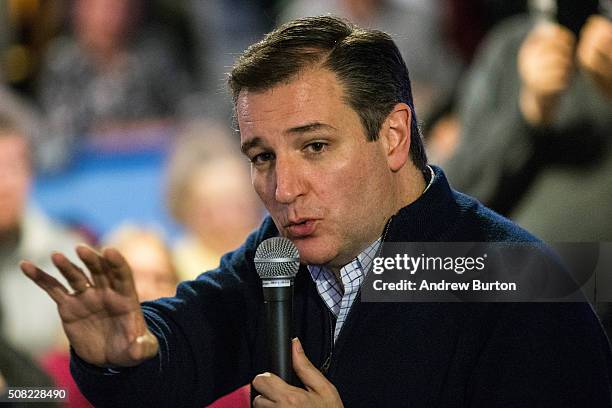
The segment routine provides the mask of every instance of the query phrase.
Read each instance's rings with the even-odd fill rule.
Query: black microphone
[[[299,267],[299,253],[296,247],[288,238],[276,237],[263,241],[257,248],[254,260],[256,270],[262,281],[263,291],[266,313],[267,334],[270,360],[270,370],[288,383],[292,383],[291,339],[293,335],[292,315],[293,282]]]

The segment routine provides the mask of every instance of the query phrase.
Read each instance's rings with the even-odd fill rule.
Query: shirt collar
[[[426,166],[427,170],[424,171],[424,174],[427,185],[422,194],[424,194],[430,187],[433,183],[435,177],[435,173],[431,166],[427,165]],[[429,174],[429,177],[426,176]]]
[[[360,268],[365,277],[372,267],[373,260],[376,256],[381,243],[381,237],[376,240],[360,253],[356,258]],[[342,274],[344,267],[340,271],[342,277]]]
[[[380,237],[373,242],[360,253],[352,261],[345,265],[340,270],[340,276],[343,283],[348,280],[353,280],[349,273],[355,270],[359,271],[360,275],[366,276],[372,266],[373,260],[377,253],[381,243],[381,239]],[[313,280],[315,281],[322,279],[322,275],[333,273],[324,265],[306,265],[309,271]]]

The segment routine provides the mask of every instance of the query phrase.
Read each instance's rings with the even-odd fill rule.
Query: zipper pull
[[[324,375],[328,373],[327,372],[330,366],[331,362],[331,352],[330,354],[326,359],[320,369],[320,370]]]

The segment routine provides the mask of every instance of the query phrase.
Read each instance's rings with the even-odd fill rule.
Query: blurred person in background
[[[222,120],[231,117],[232,107],[231,98],[226,89],[226,76],[229,69],[233,64],[236,55],[240,53],[251,44],[255,42],[276,24],[277,5],[285,0],[186,0],[185,5],[186,14],[191,21],[191,26],[195,42],[194,47],[199,83],[203,90],[198,100],[191,99],[187,113],[197,116],[216,117]]]
[[[135,225],[126,224],[118,227],[114,230],[103,240],[104,246],[113,246],[121,252],[132,269],[137,293],[141,302],[154,300],[164,297],[174,296],[179,279],[172,261],[171,251],[166,243],[162,233],[150,228],[139,227]]]
[[[460,141],[456,152],[444,166],[454,187],[473,195],[502,214],[507,214],[521,225],[548,241],[612,241],[612,100],[612,24],[607,16],[593,15],[597,10],[597,0],[578,2],[559,0],[548,18],[524,15],[511,18],[492,31],[475,60],[471,70],[459,93],[458,117],[460,124]]]
[[[55,223],[39,210],[28,204],[29,193],[33,177],[32,154],[27,125],[22,125],[16,117],[5,106],[0,112],[0,306],[3,315],[2,330],[9,342],[31,355],[35,356],[53,344],[61,331],[60,321],[56,316],[56,307],[48,298],[33,290],[26,280],[20,274],[18,264],[21,259],[35,259],[51,268],[48,254],[52,251],[70,251],[82,238]]]
[[[0,113],[7,112],[14,123],[18,123],[23,133],[28,135],[30,147],[32,151],[32,160],[33,170],[44,171],[48,168],[53,168],[52,160],[57,154],[53,151],[57,148],[49,144],[45,144],[43,149],[41,140],[47,136],[46,127],[41,112],[26,99],[16,93],[6,84],[0,79]]]
[[[559,0],[550,2],[548,11],[532,6],[532,14],[514,17],[502,23],[491,32],[475,60],[466,81],[461,84],[457,110],[458,141],[455,154],[443,165],[453,186],[475,196],[488,205],[549,242],[583,242],[612,241],[612,107],[612,25],[608,8],[608,15],[596,15],[598,2],[593,0],[578,2]],[[608,335],[612,337],[612,314],[610,305],[596,300],[595,307]]]
[[[185,229],[185,234],[174,246],[174,257],[181,280],[193,279],[202,272],[216,268],[222,255],[240,246],[244,237],[258,226],[263,216],[263,210],[256,196],[252,190],[248,162],[238,155],[236,146],[231,145],[231,133],[220,125],[205,121],[198,121],[188,126],[179,139],[168,166],[168,181],[167,194],[168,206],[173,216]]]
[[[53,137],[62,140],[68,156],[75,140],[88,136],[98,142],[138,147],[147,143],[148,129],[166,126],[174,117],[190,85],[190,80],[186,70],[178,60],[169,37],[157,27],[153,30],[144,30],[140,23],[149,3],[141,0],[73,0],[70,12],[72,30],[71,34],[57,38],[48,48],[39,83],[39,100],[49,120]],[[69,157],[57,157],[58,162],[66,161]]]
[[[432,107],[436,100],[450,91],[462,68],[461,60],[441,29],[445,3],[440,0],[293,0],[288,2],[280,17],[282,22],[301,17],[331,14],[343,17],[365,28],[378,29],[389,33],[397,44],[409,70],[415,104],[420,107],[420,113],[423,117]]]
[[[499,22],[511,16],[527,12],[527,0],[515,0],[511,1],[501,0],[442,0],[443,13],[442,23],[451,47],[458,52],[465,67],[463,73],[470,65],[480,44],[490,30]],[[431,109],[423,118],[422,128],[427,150],[428,158],[434,163],[443,163],[454,154],[459,141],[460,125],[457,111],[457,105],[459,86],[455,84],[448,92],[435,100]]]
[[[53,383],[49,377],[42,370],[29,356],[17,350],[4,339],[0,332],[0,398],[6,398],[8,393],[8,388],[15,388],[22,389],[25,387],[52,387]],[[2,406],[17,407],[57,407],[62,405],[50,401],[42,402],[30,402],[10,403],[3,403]]]

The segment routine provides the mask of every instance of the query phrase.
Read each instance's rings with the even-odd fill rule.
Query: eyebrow
[[[286,131],[286,133],[296,133],[300,134],[319,130],[323,129],[332,130],[337,130],[333,126],[326,124],[318,122],[307,123],[307,124],[291,128]]]
[[[241,143],[241,152],[246,155],[249,150],[253,148],[263,144],[263,139],[259,137],[255,137],[249,140],[248,140],[243,143]]]
[[[333,126],[326,124],[318,122],[313,122],[302,125],[288,129],[283,133],[294,134],[302,134],[316,131],[321,130],[337,130]],[[248,140],[241,144],[241,150],[243,154],[247,154],[248,151],[253,148],[264,144],[263,138],[259,137],[255,137],[249,140]]]

